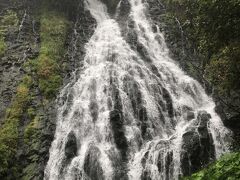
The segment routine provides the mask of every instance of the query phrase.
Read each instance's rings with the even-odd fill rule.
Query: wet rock
[[[67,138],[67,142],[65,146],[65,154],[68,159],[70,159],[74,157],[75,155],[76,157],[77,151],[77,140],[75,135],[74,132],[70,132]]]
[[[109,13],[113,15],[114,13],[115,15],[116,9],[117,7],[120,1],[121,0],[101,0],[104,4],[105,2],[105,4],[107,7]]]
[[[126,155],[128,147],[128,146],[123,127],[123,122],[122,115],[119,111],[115,110],[114,110],[110,112],[110,121],[112,128],[116,145],[117,145],[117,147],[121,152],[123,158],[126,158],[127,154]]]
[[[94,123],[95,122],[96,122],[98,118],[98,108],[99,110],[97,102],[93,100],[92,100],[89,105],[90,112]]]
[[[225,125],[230,128],[234,131],[239,130],[240,128],[240,114],[235,114],[237,115],[233,115],[226,120],[224,122]]]
[[[212,136],[208,129],[208,123],[211,117],[206,111],[200,111],[198,114],[197,118],[193,124],[188,128],[186,133],[183,136],[183,142],[182,147],[183,151],[181,153],[181,165],[182,171],[184,176],[187,176],[199,170],[215,159],[215,148],[214,148]]]
[[[142,137],[145,138],[146,138],[147,134],[146,134],[147,132],[148,124],[147,120],[148,122],[147,112],[145,107],[142,107],[139,111],[139,119],[141,123],[141,127]]]
[[[136,47],[137,51],[144,61],[148,62],[152,62],[151,57],[149,55],[147,50],[144,46],[144,45],[139,42],[138,42]]]
[[[162,88],[163,94],[163,98],[165,99],[167,106],[167,110],[170,118],[172,118],[174,115],[174,111],[172,101],[172,99],[168,91],[164,88]]]
[[[194,112],[190,111],[186,112],[185,112],[183,116],[185,120],[189,121],[195,118],[195,116]]]
[[[86,157],[85,156],[84,165],[84,170],[87,175],[88,175],[91,180],[103,180],[105,179],[103,175],[103,171],[101,165],[99,161],[101,154],[100,150],[96,147],[95,146],[91,146],[89,149],[89,150]]]

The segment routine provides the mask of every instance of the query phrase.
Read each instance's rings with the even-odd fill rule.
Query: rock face
[[[68,134],[68,140],[65,147],[65,154],[67,158],[68,159],[72,159],[75,155],[76,157],[77,151],[77,141],[75,136],[73,132],[70,132],[69,136]]]
[[[24,74],[23,66],[27,59],[36,57],[38,55],[39,47],[39,36],[38,31],[39,25],[35,19],[32,15],[30,11],[25,11],[26,6],[27,5],[20,1],[15,5],[3,1],[0,5],[0,9],[4,8],[3,9],[3,15],[5,15],[9,9],[13,8],[17,9],[19,14],[17,18],[21,25],[9,28],[5,35],[4,39],[7,46],[3,57],[0,57],[0,117],[0,123],[2,122],[5,116],[5,112],[6,108],[10,105],[12,97],[13,97],[16,91],[16,87],[17,87],[21,79]]]
[[[101,0],[102,2],[106,4],[108,12],[112,15],[114,15],[116,13],[117,7],[120,1],[121,0]]]
[[[211,117],[208,113],[204,111],[200,111],[198,114],[197,119],[193,121],[193,125],[189,127],[188,132],[183,135],[183,143],[182,147],[184,151],[181,154],[181,156],[182,172],[184,176],[187,176],[195,172],[200,169],[207,164],[214,160],[215,154],[215,152],[212,138],[211,134],[208,129],[208,124]]]
[[[20,0],[13,4],[8,0],[0,0],[0,16],[10,9],[17,9],[17,13],[20,25],[14,28],[9,28],[5,36],[7,48],[4,54],[0,59],[0,127],[3,122],[7,110],[16,92],[16,88],[26,73],[23,67],[28,59],[35,59],[39,54],[40,45],[41,41],[40,36],[40,24],[34,13],[38,7],[39,0],[29,1],[22,1]],[[54,134],[56,125],[56,109],[57,105],[54,98],[45,105],[39,87],[34,87],[31,96],[35,97],[30,106],[37,107],[40,121],[38,129],[37,141],[33,143],[33,149],[27,148],[24,141],[24,128],[29,122],[26,112],[22,118],[19,129],[20,134],[19,147],[16,153],[16,158],[21,168],[20,178],[24,177],[28,179],[43,179],[44,168],[49,157],[49,149],[54,138]],[[183,134],[183,151],[181,155],[182,171],[184,175],[188,175],[194,172],[210,162],[214,157],[215,152],[212,142],[212,137],[208,130],[208,124],[210,117],[206,112],[199,112],[195,121],[195,115],[190,109],[186,109],[184,117],[187,121],[193,120],[193,124],[188,133]],[[93,33],[96,22],[91,16],[89,12],[84,9],[84,2],[73,0],[76,7],[70,7],[74,10],[69,12],[69,19],[73,25],[71,27],[65,44],[66,52],[63,58],[64,67],[61,71],[65,84],[68,83],[72,73],[77,67],[81,67],[85,54],[85,50],[84,46]],[[154,23],[160,26],[161,30],[166,33],[166,39],[174,59],[179,60],[180,65],[187,71],[189,67],[186,61],[190,59],[192,63],[198,66],[198,61],[193,61],[197,56],[189,43],[183,40],[183,34],[180,25],[177,20],[164,16],[165,10],[164,5],[155,0],[148,0],[150,9],[149,13]],[[123,26],[122,31],[124,37],[130,45],[132,49],[134,49],[146,60],[151,61],[148,57],[146,49],[139,43],[133,27],[134,25],[129,17],[130,7],[128,0],[101,0],[106,4],[108,11],[112,16],[116,15],[117,22]],[[123,126],[121,100],[118,93],[119,93],[116,86],[112,93],[116,103],[110,114],[110,121],[114,134],[114,141],[121,153],[119,160],[124,162],[126,158],[128,150],[127,140],[124,134]],[[125,79],[126,87],[132,87],[133,91],[128,94],[131,98],[136,117],[140,119],[140,123],[142,135],[145,139],[152,139],[151,135],[147,132],[147,124],[146,109],[142,106],[141,97],[137,87],[131,80]],[[84,165],[84,170],[89,177],[93,180],[104,179],[103,172],[99,164],[100,150],[92,144]],[[76,156],[79,145],[73,132],[68,135],[68,139],[65,149],[65,153],[66,159],[71,159]],[[227,117],[225,112],[219,107],[218,112],[224,117],[226,125],[230,127],[235,128],[236,132],[240,129],[239,118],[239,114]],[[170,95],[162,88],[164,98],[167,102],[168,113],[171,118],[174,114]],[[121,172],[127,171],[124,163],[115,164],[116,167],[122,171],[115,172],[115,179],[128,179]],[[98,108],[94,102],[91,105],[93,121],[96,121],[98,115],[96,113]],[[207,84],[201,75],[188,72],[197,79],[204,84]],[[142,179],[149,179],[148,172],[143,172]],[[172,153],[167,156],[169,165],[172,161]],[[154,70],[156,67],[152,66],[153,72],[158,76],[160,75]],[[120,1],[120,12],[116,11]],[[82,178],[81,174],[76,177],[76,179]],[[61,10],[64,11],[64,6],[61,6]],[[139,147],[142,141],[139,139]],[[142,163],[144,167],[144,160]],[[163,117],[160,118],[164,121]]]
[[[103,175],[103,171],[99,163],[99,158],[101,154],[100,150],[96,147],[94,145],[89,148],[89,152],[85,160],[84,169],[84,170],[90,179],[95,180],[103,180],[105,179]]]
[[[15,3],[10,3],[10,1],[0,1],[1,16],[6,14],[8,11],[13,9],[16,13],[19,21],[17,27],[9,27],[5,35],[6,50],[4,54],[0,59],[0,128],[4,122],[6,110],[10,105],[16,93],[16,88],[21,82],[23,77],[27,74],[25,65],[29,59],[37,59],[39,52],[41,43],[40,34],[40,24],[38,15],[35,14],[40,6],[41,1],[37,0],[32,1],[18,1]],[[19,131],[19,137],[18,148],[16,154],[17,166],[20,167],[18,173],[18,178],[35,179],[43,179],[44,170],[48,159],[49,149],[54,138],[56,122],[56,102],[54,98],[45,103],[43,101],[43,97],[37,85],[37,80],[33,79],[34,82],[29,95],[33,99],[28,106],[33,107],[38,110],[37,111],[39,122],[37,129],[34,129],[36,136],[30,147],[26,144],[24,132],[27,125],[32,121],[27,110],[20,120]],[[84,9],[84,1],[77,1],[77,5],[75,5],[76,10],[69,12],[69,8],[65,9],[63,8],[61,13],[65,11],[69,16],[69,20],[74,25],[69,28],[68,36],[65,43],[66,53],[63,58],[62,63],[64,67],[61,71],[64,82],[65,83],[69,82],[70,75],[75,69],[81,65],[85,52],[84,46],[93,32],[93,28],[95,23],[89,12]],[[74,138],[74,134],[70,133],[68,143],[66,147],[66,157],[71,158],[76,155],[77,147],[76,141]],[[12,179],[16,179],[13,174]],[[0,177],[4,179],[6,177]]]

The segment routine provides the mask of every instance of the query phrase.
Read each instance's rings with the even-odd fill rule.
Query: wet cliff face
[[[183,17],[186,12],[183,6],[178,7],[176,2],[174,8],[174,2],[170,2],[165,0],[160,1],[148,0],[149,9],[149,13],[154,24],[157,24],[161,30],[165,35],[165,39],[170,50],[171,57],[178,62],[181,67],[185,72],[199,81],[204,87],[207,93],[213,96],[214,100],[216,103],[216,111],[220,116],[226,126],[231,129],[234,133],[233,137],[235,142],[233,144],[233,149],[238,150],[239,148],[239,129],[240,125],[239,106],[239,95],[238,91],[232,91],[230,96],[223,95],[219,93],[213,85],[209,81],[206,76],[206,70],[203,66],[204,62],[210,57],[204,57],[203,52],[199,52],[196,41],[192,41],[192,37],[195,32],[189,24],[189,19],[195,18],[193,14],[186,17]]]
[[[12,4],[10,1],[1,1],[0,7],[2,15],[1,24],[2,38],[2,43],[4,43],[4,51],[1,55],[1,65],[0,70],[1,76],[0,80],[1,84],[0,89],[1,95],[0,100],[1,104],[0,115],[0,122],[2,122],[5,116],[5,112],[6,108],[10,105],[12,97],[13,97],[16,91],[16,88],[24,73],[23,65],[29,57],[33,58],[37,56],[38,52],[39,39],[38,34],[33,32],[34,28],[38,32],[38,24],[30,14],[26,14],[26,4],[20,1],[17,3]]]
[[[223,127],[219,118],[214,111],[214,103],[205,93],[200,84],[183,73],[179,67],[170,59],[164,37],[158,26],[157,21],[153,21],[151,15],[152,10],[146,2],[136,0],[122,1],[118,5],[116,11],[110,11],[111,5],[94,0],[88,0],[85,7],[96,21],[93,34],[86,45],[86,52],[82,67],[79,74],[73,74],[73,78],[68,85],[63,88],[60,95],[58,106],[58,114],[55,138],[51,146],[49,159],[45,171],[45,179],[108,179],[131,179],[176,179],[182,175],[189,175],[215,159],[224,151],[221,134],[218,128]]]
[[[0,178],[21,179],[43,179],[44,171],[49,160],[49,152],[56,128],[57,112],[57,107],[65,105],[66,107],[62,113],[62,119],[66,119],[72,109],[76,95],[73,90],[58,95],[60,89],[70,82],[66,89],[72,89],[83,72],[86,53],[86,46],[97,27],[97,21],[86,7],[86,2],[74,0],[50,1],[35,1],[18,1],[14,3],[7,1],[0,1],[1,16],[5,16],[4,22],[10,23],[0,36],[4,41],[4,46],[0,46],[0,120],[1,126],[4,130],[9,128],[4,121],[13,122],[18,126],[13,126],[17,131],[13,141],[15,145],[9,155],[4,148],[0,143],[0,152],[10,157],[5,159],[4,169],[0,167]],[[106,6],[109,17],[113,18],[117,22],[109,25],[120,25],[118,36],[129,45],[127,52],[137,52],[129,59],[135,62],[138,58],[143,60],[152,76],[149,80],[157,80],[148,87],[155,98],[157,103],[155,111],[159,112],[157,122],[167,128],[166,134],[171,134],[176,125],[175,118],[182,115],[184,120],[192,123],[185,133],[181,135],[183,140],[182,145],[178,147],[183,150],[180,154],[181,170],[183,175],[188,175],[198,170],[216,158],[216,154],[213,144],[213,138],[208,126],[212,115],[205,111],[194,112],[190,107],[181,107],[181,114],[174,107],[174,103],[170,93],[161,82],[162,78],[161,72],[153,62],[153,57],[141,39],[148,38],[143,36],[139,39],[139,32],[144,34],[146,30],[140,26],[136,29],[137,24],[132,17],[130,0],[101,0]],[[109,158],[112,163],[114,179],[128,179],[127,172],[127,162],[133,145],[138,147],[136,151],[142,148],[143,144],[153,139],[156,125],[148,115],[152,113],[145,107],[144,95],[140,90],[139,82],[130,75],[123,77],[122,89],[118,90],[120,85],[115,76],[118,72],[111,72],[111,77],[108,84],[110,88],[108,93],[107,106],[110,110],[109,119],[109,128],[113,133],[107,137],[114,145],[115,151],[111,149]],[[198,72],[189,71],[189,58],[193,58],[190,62],[197,66],[198,60],[192,61],[197,56],[189,43],[183,42],[182,30],[177,20],[164,16],[166,12],[163,4],[153,0],[149,0],[145,10],[151,24],[151,31],[154,35],[163,32],[172,57],[180,63],[181,67],[191,75],[199,80],[203,84],[207,84]],[[142,150],[140,166],[143,169],[139,175],[140,179],[151,179],[152,174],[151,164],[156,163],[157,172],[163,172],[171,180],[174,169],[173,161],[174,155],[172,150],[163,149],[170,146],[173,140],[165,141],[154,142]],[[107,169],[101,166],[101,148],[92,143],[87,150],[84,159],[83,170],[86,176],[95,179],[105,179],[103,173]],[[79,141],[77,132],[72,131],[67,134],[65,147],[62,143],[64,158],[60,161],[63,165],[59,171],[60,175],[64,175],[72,160],[78,155],[78,151],[85,142]],[[88,107],[90,111],[91,123],[97,123],[101,116],[96,94],[98,81],[94,80],[90,82],[91,96],[91,102]],[[131,122],[131,118],[137,119],[136,128],[140,128],[130,143],[126,137],[126,126]],[[111,51],[106,61],[113,63],[120,58],[121,53]],[[131,111],[130,116],[123,105],[128,97]],[[150,76],[139,67],[136,71],[140,74],[140,78]],[[24,94],[31,98],[24,100],[23,107],[19,109],[19,98],[21,101]],[[76,179],[84,176],[76,169],[72,168]],[[163,148],[156,157],[150,154],[157,148]],[[186,86],[184,91],[194,97],[191,87]],[[154,40],[163,45],[163,37],[157,35]],[[84,116],[77,110],[73,114],[75,119]],[[111,31],[112,26],[108,26],[104,31],[109,31],[113,36],[117,31]],[[21,111],[17,117],[12,117],[16,109]],[[52,28],[53,32],[49,32],[45,24]],[[51,48],[55,50],[60,54],[52,54]],[[101,40],[101,35],[95,39],[96,43]],[[176,86],[171,90],[176,92]],[[6,140],[0,137],[0,142]],[[99,46],[94,52],[103,47]],[[62,43],[58,44],[58,37]],[[177,78],[173,78],[174,83]],[[126,96],[121,95],[126,92]],[[133,171],[136,166],[132,166]]]
[[[3,156],[0,159],[2,165],[0,169],[0,178],[21,179],[19,178],[32,179],[43,179],[43,173],[45,165],[48,159],[48,154],[55,130],[56,110],[55,100],[57,95],[57,90],[61,85],[54,78],[48,82],[44,80],[43,75],[49,75],[47,71],[40,71],[51,65],[56,77],[63,79],[62,83],[68,82],[71,73],[75,68],[80,66],[85,53],[84,46],[92,32],[95,22],[91,17],[89,13],[84,10],[84,5],[82,1],[76,1],[71,3],[66,6],[66,2],[61,4],[57,4],[41,1],[0,1],[0,7],[1,11],[0,26],[1,32],[0,37],[1,41],[0,66],[0,115],[1,131],[0,150]],[[58,46],[65,49],[60,55],[52,55],[53,61],[50,62],[42,49],[46,45],[45,41],[51,42],[52,38],[46,34],[45,23],[52,27],[52,31],[61,31],[56,34],[62,41],[60,46],[56,44],[60,41],[53,39],[57,43],[51,45],[58,51]],[[56,59],[58,62],[58,67],[61,67],[61,71],[53,69],[56,67],[48,63],[53,63]],[[53,85],[49,91],[45,88],[44,83],[49,83]],[[5,144],[5,140],[13,138],[10,144]],[[67,27],[66,35],[60,33],[66,31],[61,27]],[[55,23],[53,21],[63,22],[61,26]],[[11,129],[16,128],[13,136]],[[14,127],[9,125],[14,122]],[[51,97],[47,93],[51,91]],[[55,32],[51,32],[53,37]],[[50,74],[50,78],[55,76]],[[68,21],[67,25],[64,21]],[[49,53],[53,52],[49,49]],[[57,83],[56,86],[52,83]],[[25,92],[27,96],[23,95]],[[41,9],[47,9],[47,11]]]

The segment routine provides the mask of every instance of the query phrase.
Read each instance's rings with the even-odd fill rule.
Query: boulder
[[[183,115],[184,119],[188,121],[193,120],[195,117],[195,115],[193,111],[187,111],[189,112],[185,112]]]
[[[199,170],[215,159],[215,150],[213,142],[212,136],[208,129],[208,123],[211,117],[206,111],[200,111],[198,114],[197,118],[193,124],[193,125],[189,127],[183,135],[181,158],[181,166],[182,172],[184,176],[187,176]]]
[[[118,3],[119,5],[120,0],[100,0],[107,6],[108,12],[108,13],[112,14],[116,14],[115,13],[117,9]]]
[[[91,180],[103,180],[105,179],[103,175],[103,171],[101,165],[99,161],[100,155],[101,157],[101,153],[100,151],[96,146],[92,145],[89,149],[86,158],[85,156],[84,165],[84,169],[85,173],[89,176]]]
[[[70,159],[74,157],[75,155],[76,157],[77,151],[77,140],[75,135],[74,132],[70,132],[67,138],[67,142],[65,146],[65,154],[68,159]]]

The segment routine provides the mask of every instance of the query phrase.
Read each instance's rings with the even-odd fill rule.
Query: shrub
[[[209,65],[207,65],[206,69],[205,74],[207,78],[217,89],[222,95],[231,93],[229,92],[240,88],[240,45],[234,44],[233,45],[227,46],[224,48],[220,50],[220,52],[211,59]]]
[[[240,179],[240,153],[232,153],[224,156],[218,161],[211,165],[205,169],[199,172],[194,174],[190,177],[182,178],[185,180],[233,180]]]

